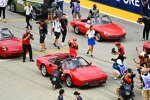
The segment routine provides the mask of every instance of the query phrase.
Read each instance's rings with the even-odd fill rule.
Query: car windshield
[[[66,60],[63,64],[66,68],[66,69],[70,70],[68,69],[72,69],[84,67],[89,65],[89,64],[86,60],[81,57],[76,57],[78,58],[73,58]]]
[[[4,30],[0,31],[0,40],[4,40],[13,38],[13,36],[10,32],[9,30]]]
[[[106,15],[104,15],[96,19],[92,19],[93,25],[100,25],[112,23],[111,19]]]

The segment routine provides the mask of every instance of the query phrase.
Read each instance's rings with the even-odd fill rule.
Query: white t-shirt
[[[0,0],[0,7],[6,7],[7,5],[8,0]]]
[[[61,32],[61,23],[59,22],[55,22],[57,21],[53,22],[53,27],[51,28],[54,28],[54,32]]]
[[[95,31],[93,30],[89,30],[86,32],[86,36],[87,34],[89,39],[94,37],[95,35]]]
[[[32,14],[31,13],[31,12],[33,9],[31,5],[30,8],[27,6],[26,7],[25,5],[24,10],[26,10],[26,15]]]

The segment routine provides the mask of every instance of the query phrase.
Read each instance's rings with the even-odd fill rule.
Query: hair
[[[148,68],[148,66],[147,62],[144,62],[139,65],[142,67],[144,67],[145,64],[146,68]]]
[[[63,15],[66,15],[64,12]]]
[[[77,90],[76,92],[75,90],[74,95],[80,95],[80,94]]]
[[[59,5],[56,5],[56,9],[59,9]]]
[[[61,95],[66,91],[64,89],[60,89],[59,91],[59,95]]]
[[[94,25],[90,25],[90,30],[93,26]]]

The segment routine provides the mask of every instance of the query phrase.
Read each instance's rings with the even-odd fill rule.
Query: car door
[[[85,26],[87,22],[82,20],[81,21],[79,25],[80,25],[80,30],[83,34],[87,34],[86,33],[88,29],[88,28],[85,27]]]
[[[50,75],[53,75],[55,69],[57,69],[57,65],[54,64],[54,63],[56,59],[54,58],[50,58],[52,59],[48,60],[48,64],[47,67],[48,65],[47,70]]]
[[[26,1],[27,0],[17,0],[16,5],[16,10],[19,12],[24,12],[25,10],[24,9],[24,5]]]

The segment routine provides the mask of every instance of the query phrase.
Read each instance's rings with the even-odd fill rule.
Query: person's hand
[[[145,6],[143,3],[142,6]]]

